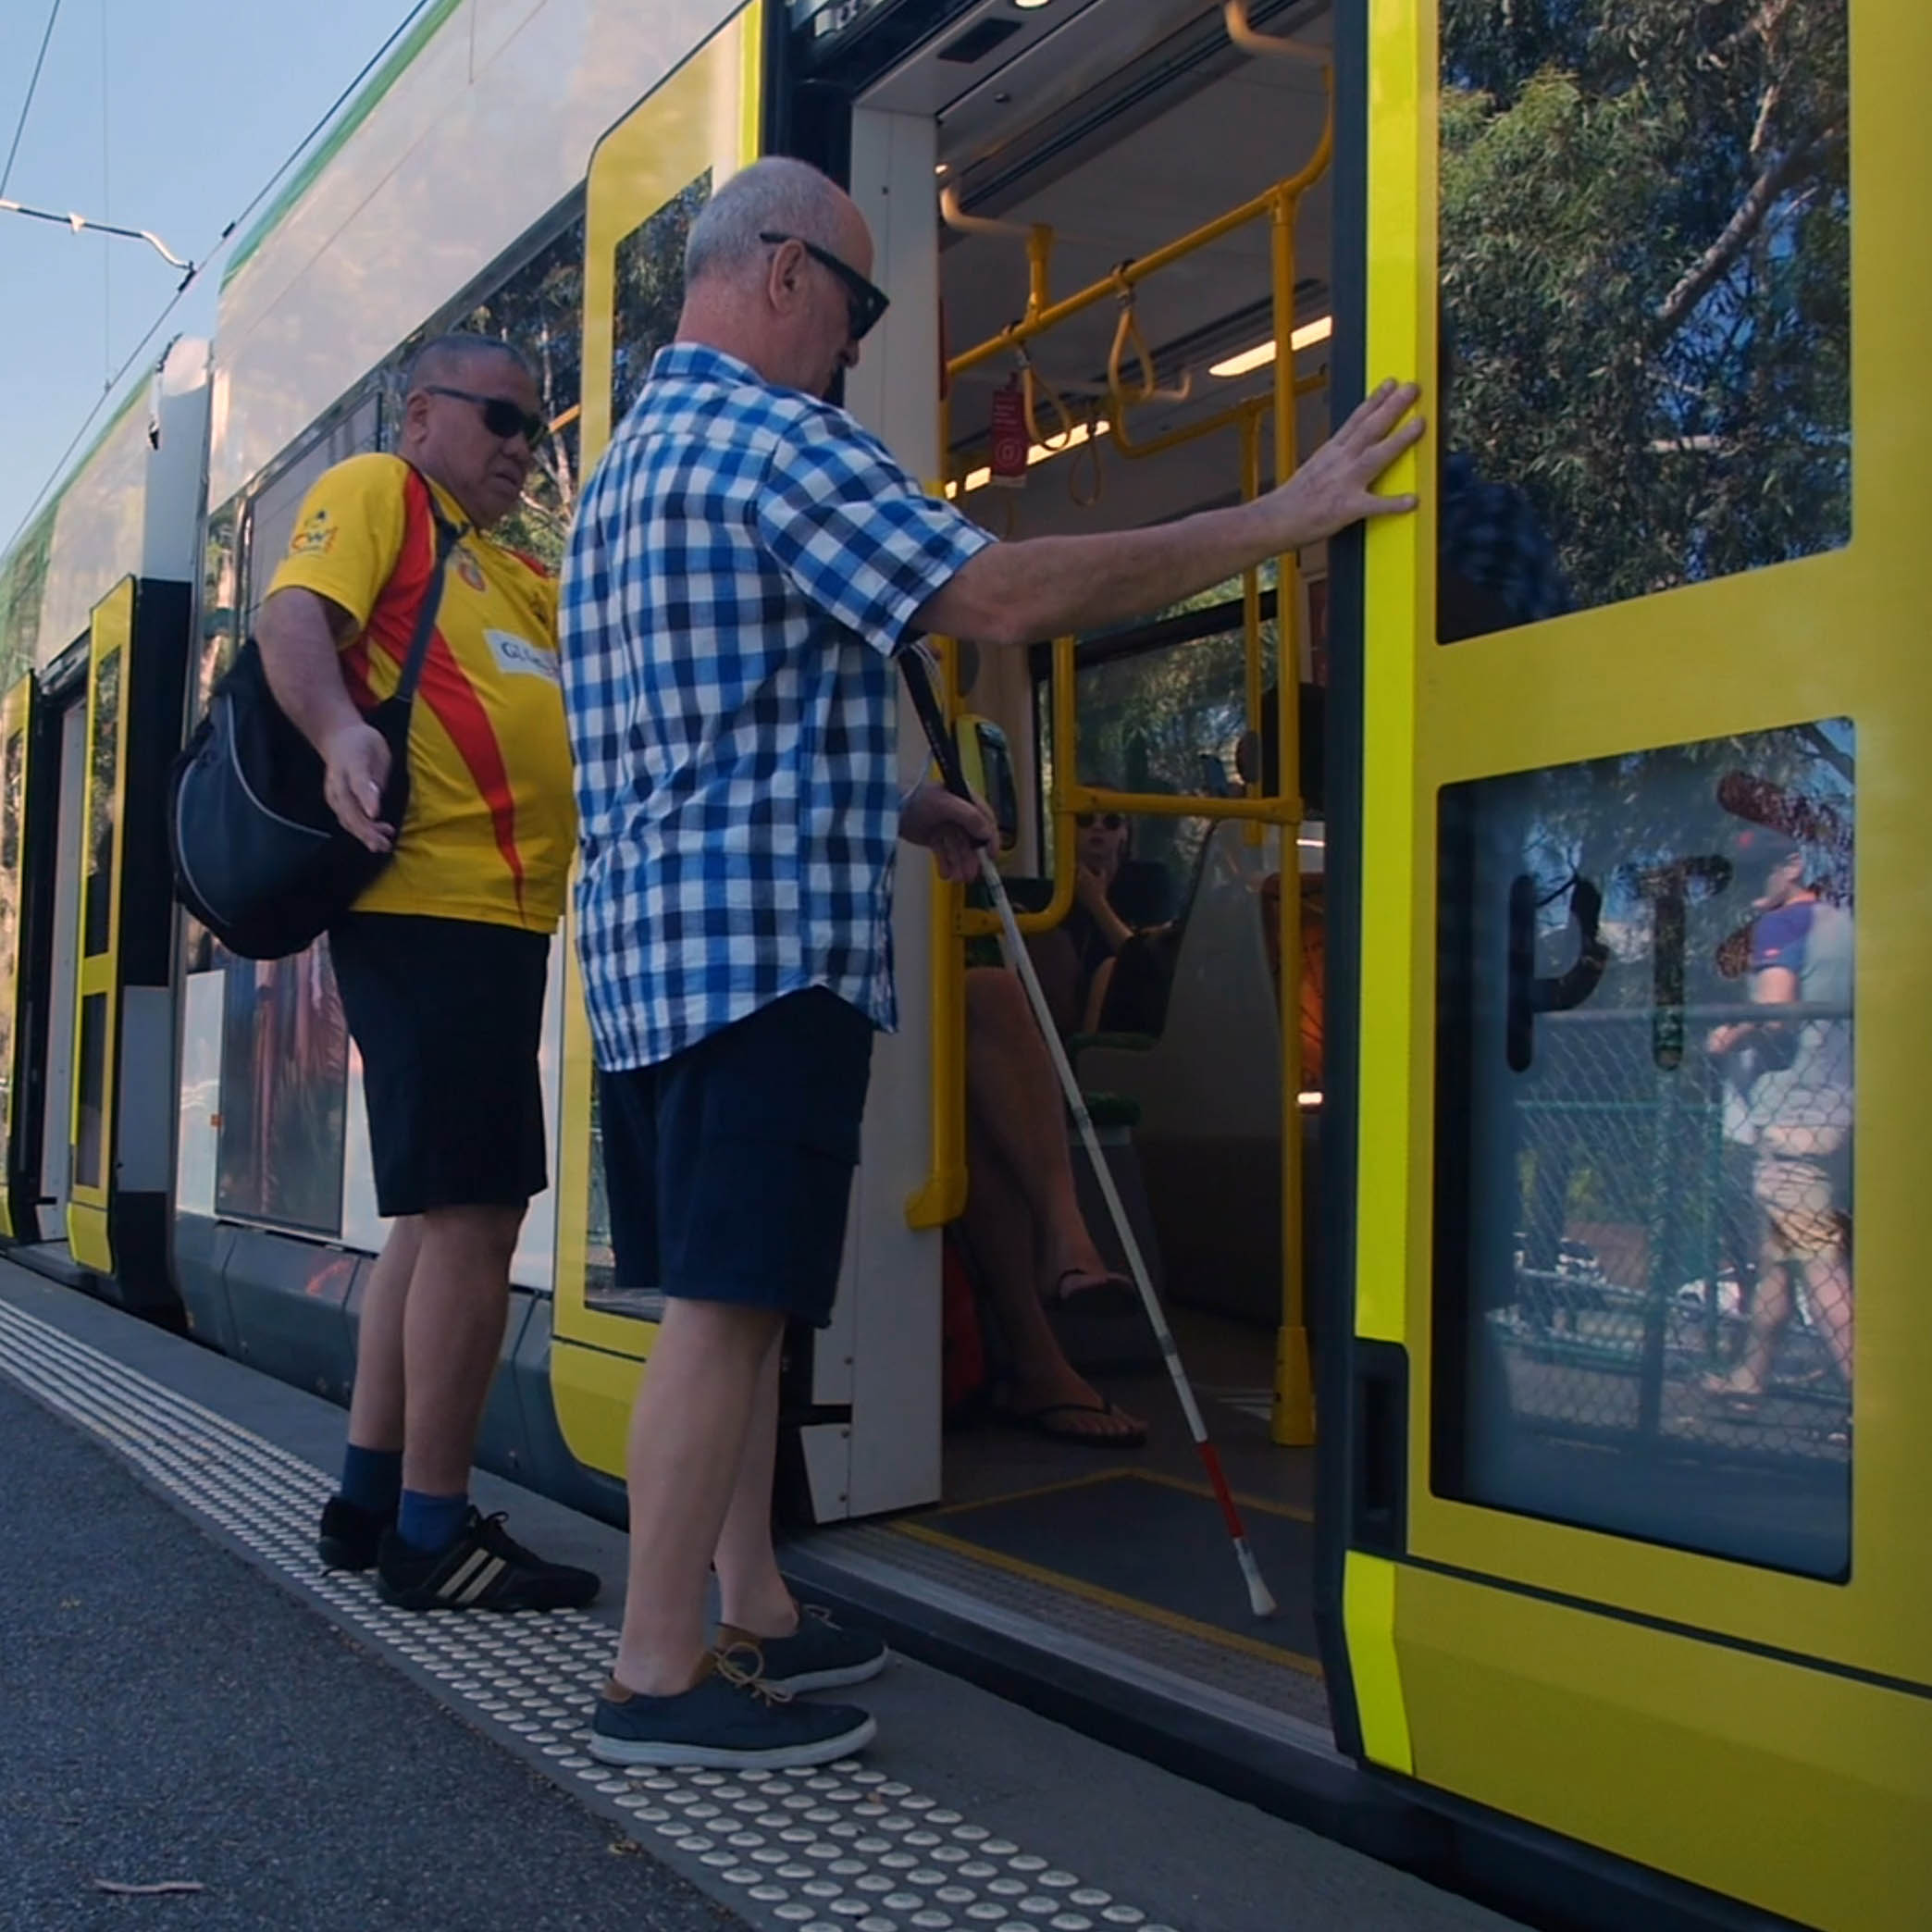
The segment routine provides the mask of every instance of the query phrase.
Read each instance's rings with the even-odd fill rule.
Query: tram
[[[1422,507],[1113,632],[999,655],[939,639],[947,708],[1002,824],[1002,867],[1043,950],[1078,917],[1084,866],[1110,866],[1156,997],[1116,1009],[1111,986],[1066,1022],[1077,1067],[1282,1609],[1255,1623],[1140,1320],[1068,1302],[1048,1311],[1067,1371],[1148,1421],[1144,1447],[1095,1447],[972,1400],[1006,1350],[988,1279],[1037,1265],[1040,1228],[970,1232],[991,1195],[972,1013],[992,915],[909,861],[894,914],[903,1029],[879,1045],[836,1324],[786,1344],[780,1497],[795,1578],[1028,1703],[1547,1923],[1906,1932],[1932,1921],[1932,1546],[1923,1524],[1932,1325],[1916,1317],[1913,1152],[1932,1132],[1922,773],[1932,700],[1911,616],[1925,401],[1912,344],[1932,294],[1913,97],[1932,25],[1904,0],[1601,0],[1504,7],[1466,0],[436,0],[228,264],[214,341],[176,342],[0,567],[0,1022],[6,1253],[303,1387],[346,1402],[362,1292],[380,1242],[359,1077],[326,958],[237,961],[171,906],[160,811],[166,769],[254,616],[309,483],[332,462],[393,443],[412,345],[453,326],[502,333],[532,357],[551,427],[515,523],[521,548],[557,558],[578,488],[675,323],[683,238],[712,189],[762,152],[803,155],[848,184],[873,229],[889,308],[844,400],[935,488],[1002,536],[1135,526],[1256,493],[1377,377],[1418,375],[1432,425],[1409,477]],[[556,943],[543,1060],[554,1183],[526,1221],[482,1459],[516,1480],[621,1522],[623,1427],[662,1303],[613,1269],[586,1026],[566,931]],[[1103,1257],[1120,1257],[1077,1149],[1068,1172]]]

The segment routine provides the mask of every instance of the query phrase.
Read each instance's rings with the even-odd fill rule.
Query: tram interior
[[[1013,1401],[1030,1345],[999,1318],[995,1271],[1026,1269],[1027,1235],[997,1219],[1021,1195],[985,1171],[985,1103],[969,1078],[972,1186],[983,1191],[947,1259],[950,1282],[971,1281],[976,1322],[948,1344],[948,1384],[966,1386],[976,1325],[985,1380],[948,1414],[941,1508],[895,1529],[951,1563],[969,1592],[1025,1591],[1034,1607],[1194,1678],[1325,1724],[1310,1599],[1314,1450],[1272,1440],[1277,1335],[1282,1322],[1283,1079],[1277,900],[1284,868],[1300,882],[1302,1015],[1291,1105],[1310,1183],[1319,1149],[1323,844],[1319,760],[1308,761],[1298,826],[1169,812],[1090,813],[1074,833],[1075,863],[1115,872],[1109,899],[1134,934],[1100,994],[1081,972],[1060,1015],[1083,1086],[1281,1614],[1256,1621],[1151,1330],[1130,1293],[1054,1301],[1049,1237],[1033,1228],[1033,1270],[1073,1382],[1048,1391],[1075,1405],[1028,1423],[1042,1397]],[[943,336],[950,360],[944,459],[948,490],[968,513],[1005,538],[1130,529],[1240,500],[1248,435],[1260,486],[1275,474],[1274,236],[1269,209],[1055,326],[960,367],[1027,313],[1030,273],[1040,274],[1048,308],[1295,179],[1291,291],[1296,443],[1304,452],[1326,434],[1331,184],[1325,164],[1327,11],[1278,9],[1267,30],[1294,35],[1294,51],[1246,52],[1231,45],[1219,10],[1116,2],[1090,6],[1008,61],[993,31],[1039,16],[989,7],[881,83],[861,108],[937,112]],[[960,651],[961,706],[1005,738],[1017,811],[1004,868],[1016,906],[1041,909],[1053,896],[1052,781],[1225,803],[1279,774],[1249,731],[1247,586],[1239,579],[1077,647],[1077,756],[1053,732],[1048,652]],[[1314,749],[1324,674],[1324,557],[1305,552],[1286,588],[1306,746]],[[1031,366],[1024,479],[992,477],[994,433]],[[1128,1263],[1069,1120],[1083,1218],[1108,1267],[1126,1275]],[[1255,626],[1270,717],[1282,635],[1275,567],[1261,569]],[[1087,1393],[1147,1425],[1143,1447],[1066,1439],[1070,1431],[1121,1425],[1079,1412]],[[1078,916],[1028,942],[1049,985],[1075,956]]]

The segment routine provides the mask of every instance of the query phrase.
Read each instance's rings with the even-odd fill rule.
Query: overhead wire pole
[[[0,171],[0,196],[4,196],[36,93],[49,43],[64,0],[53,0],[37,56],[5,166]]]
[[[140,359],[194,282],[206,271],[226,244],[364,84],[433,2],[415,0],[408,14],[237,216],[226,223],[199,263],[182,263],[150,231],[120,229],[107,231],[147,242],[175,266],[186,271],[177,290],[108,382],[55,464],[7,540],[3,557],[32,521],[115,388]],[[75,216],[63,216],[0,202],[0,209],[96,229],[105,227]]]

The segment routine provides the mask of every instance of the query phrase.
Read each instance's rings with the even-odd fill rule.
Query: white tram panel
[[[222,291],[209,505],[224,504],[428,316],[435,314],[584,180],[595,141],[737,9],[731,0],[460,0],[313,180],[241,244]]]

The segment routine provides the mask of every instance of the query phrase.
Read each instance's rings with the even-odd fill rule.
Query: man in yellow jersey
[[[543,1562],[467,1501],[473,1446],[505,1331],[510,1265],[529,1199],[548,1185],[539,1051],[551,939],[561,915],[576,829],[557,664],[554,582],[541,566],[485,535],[516,506],[543,427],[529,369],[506,342],[458,334],[425,345],[409,370],[400,453],[356,456],[329,470],[310,490],[255,629],[274,696],[326,762],[328,800],[346,829],[392,861],[328,936],[345,1015],[362,1056],[378,1208],[394,1223],[364,1301],[341,1491],[323,1511],[319,1552],[329,1567],[377,1570],[380,1594],[402,1608],[551,1608],[587,1604],[601,1587],[593,1573]],[[396,689],[425,600],[438,595],[439,552],[447,552],[408,738],[409,800],[400,827],[378,820],[390,747],[365,714]]]

